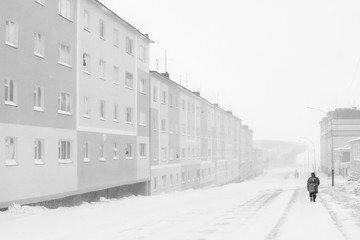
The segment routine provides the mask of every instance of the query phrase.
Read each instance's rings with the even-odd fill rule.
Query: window
[[[166,188],[167,184],[167,176],[165,175],[163,176],[162,177],[162,188]]]
[[[44,161],[44,143],[42,139],[35,139],[34,146],[34,160],[35,164],[44,164],[43,159]]]
[[[113,155],[115,156],[112,158],[116,160],[119,159],[118,152],[118,147],[117,143],[114,143],[113,148]]]
[[[175,134],[178,135],[179,133],[179,129],[177,128],[179,128],[178,124],[176,124],[174,125],[175,129]]]
[[[41,87],[35,86],[34,89],[34,110],[39,111],[43,111],[44,107],[43,98],[43,92]]]
[[[158,182],[157,179],[158,181],[157,177],[154,177],[154,190],[156,190],[158,186]]]
[[[72,16],[72,1],[70,0],[59,0],[59,14],[64,17],[68,19],[69,20],[71,20]]]
[[[100,145],[99,150],[100,161],[105,161],[106,156],[105,155],[105,144],[103,141]]]
[[[185,100],[182,100],[182,110],[185,111]]]
[[[182,174],[182,183],[185,183],[186,179],[185,174],[185,172],[182,172],[181,176]]]
[[[146,50],[144,46],[139,46],[139,60],[143,62],[147,61],[146,60]]]
[[[106,23],[102,20],[100,18],[99,25],[99,37],[105,40],[106,28]]]
[[[83,106],[84,114],[83,116],[87,118],[91,117],[90,116],[90,104],[89,97],[85,97],[87,96],[83,97]]]
[[[133,89],[133,74],[129,73],[130,72],[125,72],[125,86],[128,88]]]
[[[71,62],[70,47],[66,45],[62,44],[60,44],[59,47],[59,63],[69,66],[71,66]]]
[[[114,37],[113,35],[114,40],[113,38],[114,44],[114,46],[119,47],[119,33],[118,29],[114,29],[113,31]]]
[[[68,163],[72,162],[71,159],[71,141],[67,140],[59,140],[58,145],[58,159],[60,163]]]
[[[140,79],[139,84],[139,92],[145,94],[145,79]]]
[[[172,94],[169,94],[169,106],[172,107],[173,107],[173,99]]]
[[[83,147],[83,161],[86,162],[90,162],[89,148],[89,144],[88,142],[84,142]]]
[[[90,31],[90,13],[86,10],[84,10],[84,29],[88,31]]]
[[[161,121],[161,130],[162,132],[166,132],[166,121],[167,120],[163,119]]]
[[[142,126],[146,126],[146,116],[145,112],[140,112],[139,117],[139,125]]]
[[[106,102],[104,100],[100,100],[99,111],[100,118],[101,120],[105,120],[106,108]]]
[[[91,72],[90,71],[90,55],[84,52],[83,55],[83,71],[87,73]]]
[[[44,6],[45,6],[45,0],[37,0],[34,2],[36,2]]]
[[[105,78],[106,62],[104,60],[100,59],[99,62],[99,76],[101,79],[105,79]]]
[[[126,108],[126,123],[132,123],[133,122],[132,113],[133,109],[131,108]]]
[[[182,158],[185,159],[186,157],[186,149],[184,148],[182,148]]]
[[[44,55],[44,47],[45,41],[43,36],[39,33],[34,33],[34,54],[37,56],[44,57],[45,53]]]
[[[16,106],[16,86],[14,80],[5,79],[5,104],[10,105],[12,105]]]
[[[114,110],[113,108],[114,112],[113,121],[118,122],[119,118],[118,114],[119,116],[119,108],[118,104],[114,104]]]
[[[17,165],[16,154],[17,156],[17,142],[15,137],[6,137],[5,140],[5,164],[8,165]]]
[[[167,160],[167,148],[166,147],[162,147],[161,150],[161,161],[166,162]]]
[[[185,124],[180,125],[182,126],[182,130],[181,128],[182,132],[182,135],[185,136],[186,127]]]
[[[131,54],[129,55],[133,55],[133,40],[128,37],[126,39],[126,53]]]
[[[156,102],[157,102],[157,87],[154,87],[153,90],[153,101]]]
[[[162,91],[161,98],[161,102],[162,104],[166,104],[166,92],[164,91]]]
[[[155,118],[153,118],[153,130],[156,131],[157,129],[157,119]]]
[[[131,143],[127,143],[126,145],[125,152],[126,159],[131,159],[133,158],[132,153],[132,145]]]
[[[5,42],[6,44],[14,47],[18,47],[18,24],[15,22],[11,20],[6,20],[6,35]]]
[[[62,92],[59,92],[58,95],[58,113],[62,113],[69,114],[71,113],[71,99],[70,94]]]
[[[176,184],[179,184],[179,173],[176,173]]]
[[[173,174],[171,174],[170,177],[170,185],[173,186],[174,184]]]
[[[145,158],[146,156],[146,144],[144,143],[140,143],[139,150],[139,157],[141,158]]]
[[[118,84],[119,84],[119,70],[118,66],[114,66],[113,69],[113,83]]]

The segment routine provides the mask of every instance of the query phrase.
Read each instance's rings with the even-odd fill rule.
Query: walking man
[[[310,178],[308,178],[307,185],[307,190],[309,191],[310,201],[315,203],[316,195],[318,192],[318,186],[320,185],[320,181],[318,177],[316,177],[314,172],[312,172]]]

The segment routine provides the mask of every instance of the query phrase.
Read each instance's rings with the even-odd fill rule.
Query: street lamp
[[[315,147],[314,142],[309,139],[304,137],[300,137],[300,139],[304,140],[311,143],[313,148],[313,164],[314,172],[316,173],[317,166],[316,164],[316,160]]]
[[[328,116],[330,117],[327,116],[327,113],[324,111],[320,109],[311,107],[307,107],[308,109],[317,111],[322,112],[329,120],[330,126],[330,130],[331,146],[331,170],[332,182],[332,186],[334,186],[334,160],[333,143],[333,130],[332,121],[332,117]]]

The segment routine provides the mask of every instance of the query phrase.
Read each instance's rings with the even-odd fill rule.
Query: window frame
[[[34,104],[33,109],[34,111],[43,112],[44,110],[44,92],[42,87],[38,86],[34,86]],[[40,93],[39,95],[39,91],[40,89]],[[40,94],[40,98],[39,96]],[[39,103],[40,101],[40,105]]]
[[[56,111],[60,114],[68,115],[72,115],[72,108],[71,95],[69,93],[63,92],[58,92],[58,111]],[[63,108],[62,110],[63,100],[65,101],[65,111]],[[65,99],[63,99],[63,95],[65,96]]]
[[[72,22],[73,20],[73,1],[71,0],[59,0],[58,9],[58,14],[62,17]],[[63,8],[64,6],[65,3],[65,9]]]
[[[61,139],[59,140],[58,141],[58,162],[61,163],[72,163],[72,141],[70,140]],[[68,158],[63,158],[62,159],[64,151],[66,151],[65,152],[66,157],[70,157]],[[65,150],[61,147],[65,146]],[[64,142],[64,145],[63,144]]]
[[[125,87],[131,90],[135,89],[134,88],[134,78],[133,74],[127,71],[125,73]]]
[[[4,101],[5,105],[12,106],[17,106],[17,86],[15,80],[7,78],[4,81],[4,90],[5,92],[4,97]]]
[[[58,63],[67,67],[72,67],[71,54],[70,46],[69,46],[63,43],[59,43],[59,50],[58,48],[59,56]]]
[[[90,142],[86,141],[83,144],[83,162],[90,162],[91,160],[90,158],[89,143]]]
[[[4,150],[5,156],[5,165],[8,166],[16,166],[18,165],[17,154],[17,138],[13,136],[6,136],[5,139],[5,152]],[[10,148],[11,146],[12,144],[12,148]],[[11,155],[13,156],[10,156]]]
[[[132,143],[126,143],[125,152],[125,159],[133,159],[133,154]]]
[[[18,42],[19,36],[18,34],[19,30],[19,26],[17,22],[11,19],[6,19],[5,24],[5,44],[12,47],[17,48],[18,48]]]
[[[106,40],[106,22],[104,20],[100,19],[99,20],[99,38],[103,40]]]
[[[35,165],[44,165],[44,149],[45,151],[44,140],[42,139],[35,139],[34,142],[34,161]]]
[[[37,32],[35,33],[34,34],[34,55],[41,58],[45,58],[45,37],[44,39],[43,34]]]
[[[145,159],[147,154],[146,153],[146,143],[139,143],[139,158],[144,159]]]
[[[134,55],[134,40],[129,37],[126,37],[125,43],[126,45],[125,47],[126,53],[132,56]]]
[[[125,116],[126,116],[125,120],[127,124],[133,124],[133,108],[129,107],[126,107],[126,112]]]

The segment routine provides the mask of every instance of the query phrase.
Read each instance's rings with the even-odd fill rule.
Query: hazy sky
[[[168,52],[168,71],[172,79],[193,90],[199,88],[202,95],[211,101],[217,99],[222,108],[230,109],[255,131],[254,139],[273,139],[297,141],[298,137],[307,137],[319,143],[319,122],[322,117],[321,113],[306,109],[307,105],[327,111],[337,107],[345,107],[360,106],[360,0],[207,0],[184,0],[180,1],[164,0],[100,0],[106,5],[141,31],[149,34],[154,43],[151,48],[151,69],[156,70],[155,58],[159,59],[159,72],[164,71],[164,50]]]

